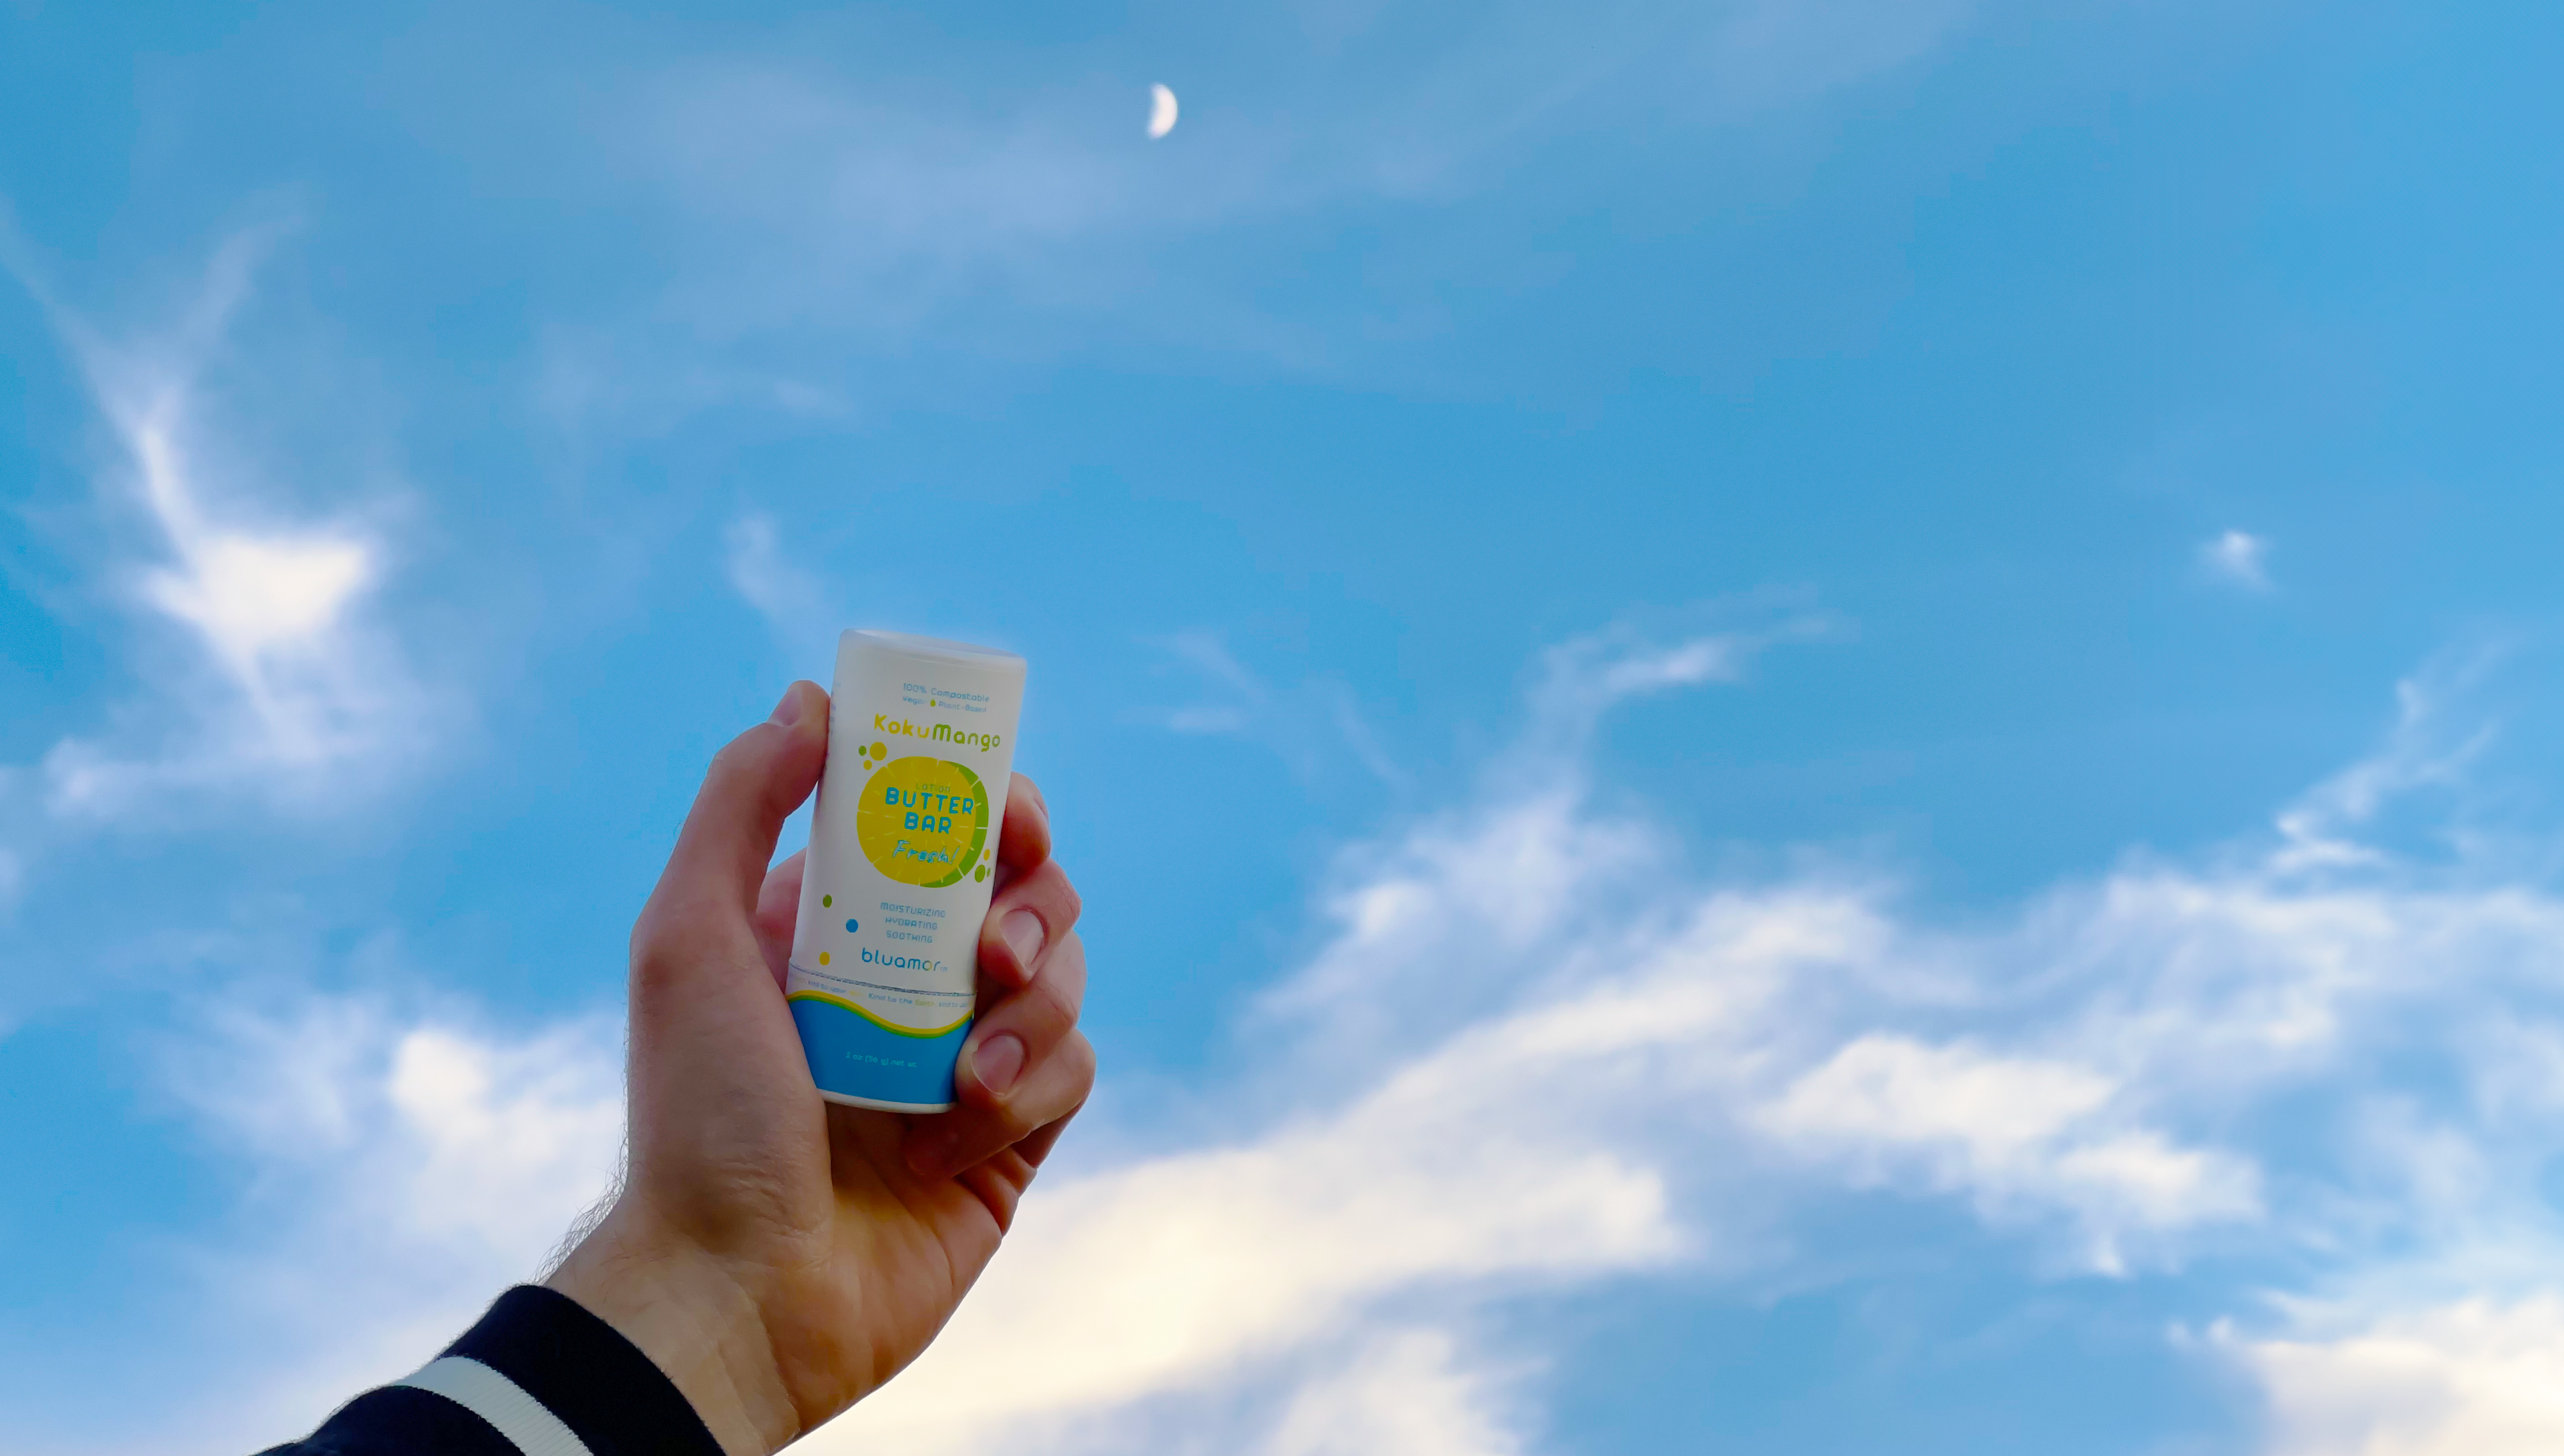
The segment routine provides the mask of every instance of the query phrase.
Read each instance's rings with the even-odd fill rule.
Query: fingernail
[[[1009,1033],[991,1037],[979,1046],[973,1056],[973,1069],[979,1081],[990,1093],[1001,1096],[1008,1091],[1022,1070],[1025,1059],[1025,1046],[1019,1037]]]
[[[796,723],[801,715],[801,708],[798,693],[792,688],[788,688],[770,716],[771,723],[788,727]]]
[[[1043,924],[1037,915],[1027,910],[1018,910],[1007,915],[1001,923],[1001,936],[1014,952],[1020,966],[1029,972],[1043,942],[1045,932]]]

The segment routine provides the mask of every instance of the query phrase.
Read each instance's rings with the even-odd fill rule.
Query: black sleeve
[[[275,1447],[261,1456],[722,1456],[721,1449],[683,1394],[637,1348],[574,1301],[551,1290],[523,1285],[504,1294],[485,1317],[435,1360],[402,1381],[358,1395],[305,1440]]]

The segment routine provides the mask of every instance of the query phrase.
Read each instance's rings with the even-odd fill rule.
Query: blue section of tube
[[[814,1081],[822,1091],[872,1100],[924,1106],[943,1106],[955,1102],[954,1070],[970,1025],[966,1023],[934,1038],[907,1037],[885,1030],[850,1010],[816,999],[796,999],[789,1003]]]

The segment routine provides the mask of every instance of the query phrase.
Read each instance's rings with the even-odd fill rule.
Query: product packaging
[[[828,1101],[866,1108],[931,1114],[954,1105],[954,1069],[973,1016],[979,936],[989,907],[1026,668],[1023,658],[994,649],[879,631],[849,630],[841,635],[834,677],[827,759],[814,811],[785,992],[817,1087]]]

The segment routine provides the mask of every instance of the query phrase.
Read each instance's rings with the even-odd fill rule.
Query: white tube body
[[[828,752],[814,813],[785,991],[818,1090],[831,1102],[894,1111],[937,1112],[954,1105],[953,1070],[969,1028],[976,991],[976,950],[990,900],[1026,668],[1023,658],[992,649],[885,632],[852,629],[841,634],[832,692]]]

